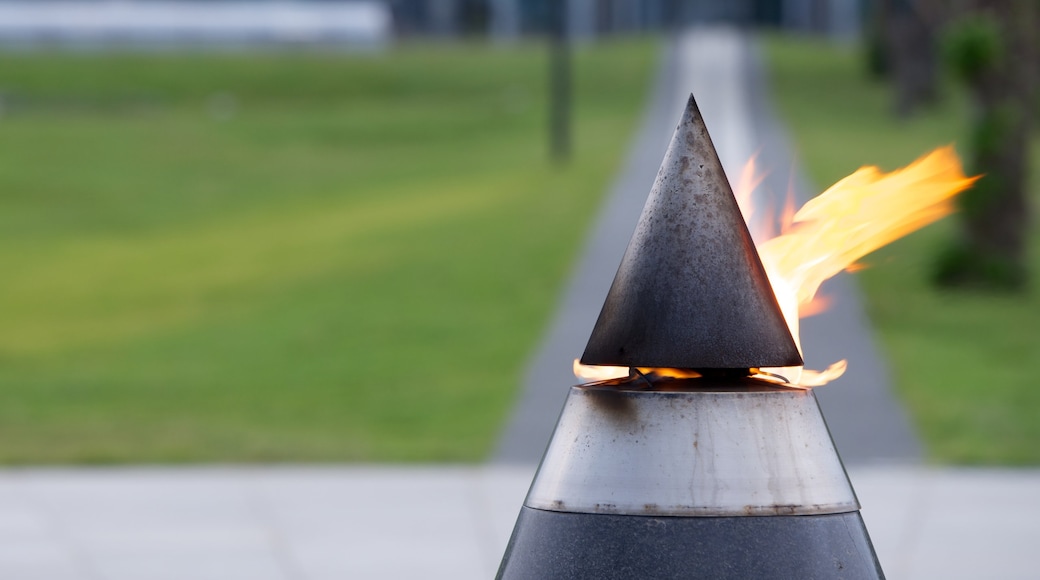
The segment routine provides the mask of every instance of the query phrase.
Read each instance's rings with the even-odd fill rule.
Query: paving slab
[[[266,579],[294,580],[427,578],[460,580],[493,578],[533,474],[533,466],[488,465],[484,466],[330,466],[37,469],[0,469],[0,578],[61,580]],[[1037,578],[1033,549],[1040,541],[1040,470],[926,468],[911,466],[863,465],[849,469],[879,558],[889,579]]]

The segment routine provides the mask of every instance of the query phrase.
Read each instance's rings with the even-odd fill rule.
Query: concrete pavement
[[[533,472],[533,467],[493,465],[466,467],[308,466],[0,470],[0,578],[16,580],[309,580],[484,579],[493,577]],[[889,579],[1024,579],[1037,577],[1033,548],[1040,542],[1040,470],[978,470],[866,465],[850,469],[876,550]]]

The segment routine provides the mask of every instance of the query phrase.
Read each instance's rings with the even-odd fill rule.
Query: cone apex
[[[693,95],[691,94],[590,338],[581,363],[595,365],[713,369],[798,366],[803,362],[779,307]]]

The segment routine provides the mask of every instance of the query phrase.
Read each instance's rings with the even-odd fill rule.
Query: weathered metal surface
[[[691,518],[677,517],[648,517],[567,513],[538,510],[524,507],[521,511],[497,576],[499,580],[529,579],[552,580],[757,579],[825,579],[870,580],[884,576],[859,513],[804,516]]]
[[[800,366],[802,359],[782,315],[753,242],[692,94],[677,128],[581,360],[583,364],[698,369]]]
[[[860,509],[812,391],[782,388],[749,379],[737,380],[688,379],[658,381],[650,391],[640,379],[617,385],[585,385],[573,387],[525,503],[528,507],[553,511],[659,516],[760,516],[844,513]]]

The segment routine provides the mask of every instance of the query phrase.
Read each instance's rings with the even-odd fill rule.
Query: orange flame
[[[575,358],[573,362],[573,372],[576,377],[586,382],[603,381],[628,376],[630,372],[628,367],[584,365],[580,363],[580,359]]]
[[[821,283],[842,271],[861,268],[857,261],[867,254],[907,234],[950,214],[954,209],[952,197],[969,187],[977,178],[966,178],[952,145],[937,149],[906,167],[889,173],[883,173],[876,167],[861,168],[804,205],[780,226],[782,234],[757,245],[759,253],[792,334],[801,349],[798,310],[811,306]],[[823,371],[810,373],[800,368],[777,369],[773,371],[802,386],[819,386],[841,375],[846,367],[843,360]]]
[[[734,192],[743,215],[750,228],[779,304],[794,338],[800,349],[799,319],[825,310],[828,300],[815,297],[823,282],[844,270],[851,271],[863,268],[857,261],[867,254],[954,211],[952,197],[971,186],[978,177],[966,178],[952,145],[935,150],[904,168],[885,174],[876,167],[862,167],[795,211],[790,191],[786,210],[777,218],[770,215],[762,219],[751,195],[764,178],[756,173],[754,156],[746,163]],[[841,376],[848,365],[842,359],[822,371],[805,370],[801,367],[769,368],[761,370],[783,376],[793,385],[808,388],[823,385]],[[581,365],[576,359],[574,370],[579,379],[591,378],[588,373],[602,368]],[[608,367],[611,371],[597,375],[599,380],[629,375],[623,367]],[[780,235],[774,234],[778,220]]]

